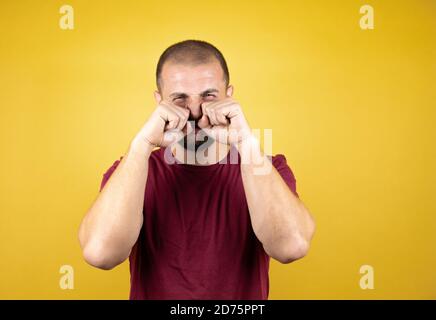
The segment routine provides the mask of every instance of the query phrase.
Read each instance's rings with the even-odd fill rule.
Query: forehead
[[[223,71],[218,61],[213,61],[213,62],[195,65],[182,64],[171,62],[165,63],[162,69],[161,75],[162,85],[162,90],[164,95],[170,94],[173,92],[184,92],[188,94],[198,94],[209,88],[214,88],[221,89],[221,86],[225,86],[224,76]]]

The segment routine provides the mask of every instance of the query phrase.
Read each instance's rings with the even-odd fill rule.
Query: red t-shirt
[[[129,257],[131,280],[130,299],[267,299],[269,291],[269,257],[265,252],[262,245],[255,235],[252,228],[241,176],[239,164],[223,164],[219,163],[207,166],[199,166],[179,163],[169,164],[164,159],[164,148],[153,151],[149,159],[149,170],[145,191],[143,227]],[[295,178],[283,155],[272,156],[272,163],[292,191],[297,195]],[[104,174],[100,189],[101,190],[121,160],[122,156]]]

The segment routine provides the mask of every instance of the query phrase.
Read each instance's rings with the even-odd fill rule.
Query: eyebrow
[[[188,97],[189,95],[185,93],[181,92],[175,92],[169,95],[170,98],[179,97]],[[210,88],[199,94],[202,96],[203,96],[209,93],[218,93],[219,91],[219,90],[214,88]]]

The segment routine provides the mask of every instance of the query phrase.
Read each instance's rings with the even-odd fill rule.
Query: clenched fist
[[[207,102],[202,104],[202,116],[197,125],[206,132],[206,134],[221,143],[230,145],[239,143],[250,135],[251,131],[240,106],[236,101],[231,98],[227,98],[222,100],[213,102]]]
[[[165,147],[184,137],[183,130],[187,123],[189,116],[189,109],[180,107],[165,101],[161,101],[145,124],[135,138],[136,141],[145,142],[154,146]]]

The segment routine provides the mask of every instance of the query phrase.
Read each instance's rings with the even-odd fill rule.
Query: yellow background
[[[359,299],[436,298],[435,143],[435,75],[435,23],[436,5],[434,1],[215,1],[8,1],[0,3],[0,130],[1,152],[0,181],[0,298],[79,299],[98,298],[127,299],[129,289],[128,262],[109,272],[91,268],[82,259],[77,238],[77,230],[82,217],[96,196],[103,173],[125,151],[129,141],[146,120],[154,106],[153,98],[155,65],[161,52],[174,42],[190,38],[206,40],[216,45],[228,60],[235,97],[241,104],[253,128],[273,128],[274,153],[284,153],[297,178],[297,190],[317,220],[317,231],[309,257],[289,265],[271,264],[270,299],[331,298]],[[375,30],[359,29],[359,6],[370,3],[375,9]],[[59,8],[64,4],[71,4],[75,11],[75,29],[71,31],[59,29]],[[373,265],[375,273],[375,290],[361,290],[359,268],[365,264]],[[59,268],[65,264],[73,266],[75,271],[75,290],[61,290]]]

